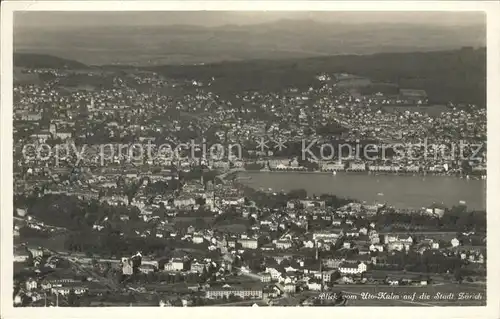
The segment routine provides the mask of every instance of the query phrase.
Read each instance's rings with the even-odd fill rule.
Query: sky
[[[317,22],[336,23],[353,23],[357,24],[376,23],[406,23],[448,26],[481,25],[485,25],[485,14],[478,12],[317,12],[278,12],[248,11],[244,12],[228,11],[153,12],[47,12],[16,12],[14,16],[14,24],[16,28],[63,27],[85,28],[92,27],[117,26],[127,26],[175,25],[179,24],[205,26],[210,27],[221,26],[230,24],[243,25],[267,23],[283,19],[304,20],[312,20]]]

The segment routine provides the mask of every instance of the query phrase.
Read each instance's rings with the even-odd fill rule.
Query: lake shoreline
[[[481,179],[468,179],[445,175],[381,174],[369,174],[365,172],[338,172],[335,176],[331,172],[295,171],[239,171],[234,178],[241,184],[254,189],[264,189],[287,192],[295,189],[305,189],[309,195],[330,194],[344,198],[353,198],[362,202],[373,203],[384,203],[399,209],[430,207],[433,203],[449,207],[464,204],[469,208],[475,210],[486,210],[486,181]]]
[[[407,173],[401,172],[395,173],[387,172],[387,173],[363,171],[336,171],[337,174],[333,174],[333,171],[311,171],[295,170],[297,171],[289,170],[290,171],[282,170],[270,170],[266,171],[258,170],[245,170],[243,171],[239,171],[237,175],[242,174],[248,173],[252,174],[259,173],[268,173],[291,174],[305,174],[328,175],[335,176],[338,174],[343,175],[355,175],[378,176],[400,176],[407,177],[405,176],[414,177],[444,177],[462,179],[466,180],[466,178],[461,176],[433,173]],[[469,179],[472,180],[482,180],[484,179],[474,176]]]

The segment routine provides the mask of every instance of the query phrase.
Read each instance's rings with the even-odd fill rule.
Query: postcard
[[[394,316],[450,318],[499,318],[498,198],[499,182],[499,96],[500,4],[486,1],[383,2],[329,1],[2,1],[1,190],[2,224],[2,318],[58,317],[69,318],[158,316],[263,317],[326,316]]]

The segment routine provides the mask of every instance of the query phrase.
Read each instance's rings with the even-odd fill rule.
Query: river
[[[287,172],[246,172],[239,173],[241,183],[256,189],[271,189],[275,191],[289,191],[293,189],[305,189],[309,195],[318,195],[326,193],[356,199],[370,203],[376,202],[383,203],[400,208],[419,208],[428,206],[434,203],[440,203],[450,207],[464,200],[469,209],[486,210],[486,180],[468,180],[455,177],[441,176],[382,175],[375,175],[351,173],[340,173],[336,175],[321,173]]]

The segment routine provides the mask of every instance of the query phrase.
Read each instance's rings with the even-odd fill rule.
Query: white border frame
[[[1,1],[1,120],[0,159],[1,249],[1,318],[28,318],[32,317],[65,318],[78,318],[119,316],[123,318],[137,318],[144,315],[177,317],[200,316],[211,318],[226,316],[245,318],[254,318],[258,316],[281,318],[316,316],[368,316],[372,319],[399,316],[410,318],[500,318],[500,293],[499,251],[495,245],[500,242],[500,232],[495,228],[500,225],[499,211],[500,205],[494,194],[500,190],[500,154],[499,150],[500,110],[500,45],[500,2],[493,1],[289,1],[284,6],[284,1],[104,1]],[[487,305],[483,307],[418,307],[418,309],[405,307],[337,307],[333,309],[322,307],[300,307],[296,308],[266,307],[253,308],[247,306],[243,312],[239,307],[179,308],[140,307],[78,308],[27,308],[14,308],[12,300],[13,288],[13,224],[12,213],[13,209],[12,142],[13,42],[13,11],[197,11],[199,10],[222,11],[331,11],[484,11],[487,15],[487,98],[488,134],[487,225],[488,242],[487,251]]]

